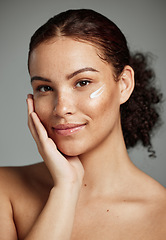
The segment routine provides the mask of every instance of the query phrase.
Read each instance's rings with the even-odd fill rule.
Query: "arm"
[[[26,240],[34,240],[38,239],[42,240],[49,239],[49,240],[54,239],[61,240],[61,239],[65,240],[69,240],[71,235],[73,224],[75,212],[75,209],[77,201],[78,196],[78,192],[75,188],[75,186],[68,186],[70,185],[62,187],[53,189],[51,190],[49,198],[44,208],[33,227],[28,235],[25,239]]]
[[[5,182],[9,180],[7,179],[6,178],[6,173],[2,167],[0,170],[0,239],[3,240],[17,240],[17,233],[13,219],[13,211],[9,196],[7,195],[8,186]]]
[[[25,240],[38,239],[42,240],[46,239],[69,240],[71,235],[77,201],[82,182],[83,176],[84,171],[82,165],[77,157],[71,157],[67,159],[57,150],[56,146],[53,141],[49,138],[45,129],[34,111],[33,103],[33,99],[31,95],[27,99],[28,107],[28,124],[31,132],[36,142],[39,152],[46,164],[54,181],[54,185],[51,191],[47,202],[43,210]]]

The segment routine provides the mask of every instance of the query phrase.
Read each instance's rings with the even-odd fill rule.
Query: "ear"
[[[134,80],[134,72],[132,68],[130,66],[126,65],[121,75],[120,76],[119,80],[120,94],[120,104],[122,104],[126,102],[128,100],[132,93],[134,88],[135,83]]]

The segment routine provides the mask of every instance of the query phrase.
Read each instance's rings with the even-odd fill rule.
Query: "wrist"
[[[80,191],[81,187],[78,186],[78,184],[66,183],[60,183],[56,185],[51,189],[51,190],[50,194],[56,197],[59,196],[60,198],[60,196],[64,199],[66,199],[67,197],[67,199],[72,197],[72,199],[76,199],[77,201]]]

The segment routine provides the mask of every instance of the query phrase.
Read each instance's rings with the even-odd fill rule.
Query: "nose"
[[[71,93],[64,92],[64,93],[59,94],[59,95],[56,99],[54,103],[54,111],[53,109],[54,115],[55,115],[59,117],[63,117],[67,115],[72,115],[74,114],[76,110],[76,106],[75,105],[74,100]]]

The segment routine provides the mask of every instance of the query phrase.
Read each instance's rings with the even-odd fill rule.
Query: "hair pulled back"
[[[143,145],[148,147],[148,151],[154,155],[151,146],[151,132],[159,118],[155,105],[161,100],[161,96],[153,85],[153,81],[155,77],[153,70],[149,66],[147,57],[141,53],[138,53],[131,55],[128,48],[126,38],[118,27],[110,20],[101,14],[89,9],[81,9],[77,10],[70,10],[61,13],[51,18],[35,32],[31,39],[29,50],[28,67],[31,52],[39,45],[44,42],[46,42],[56,37],[65,36],[70,37],[78,41],[87,41],[99,49],[100,54],[99,56],[105,61],[111,64],[114,68],[114,77],[117,82],[118,78],[126,65],[130,65],[134,69],[135,75],[135,88],[129,100],[125,103],[121,105],[121,120],[123,133],[126,145],[127,148],[135,146],[137,142],[141,141]]]

